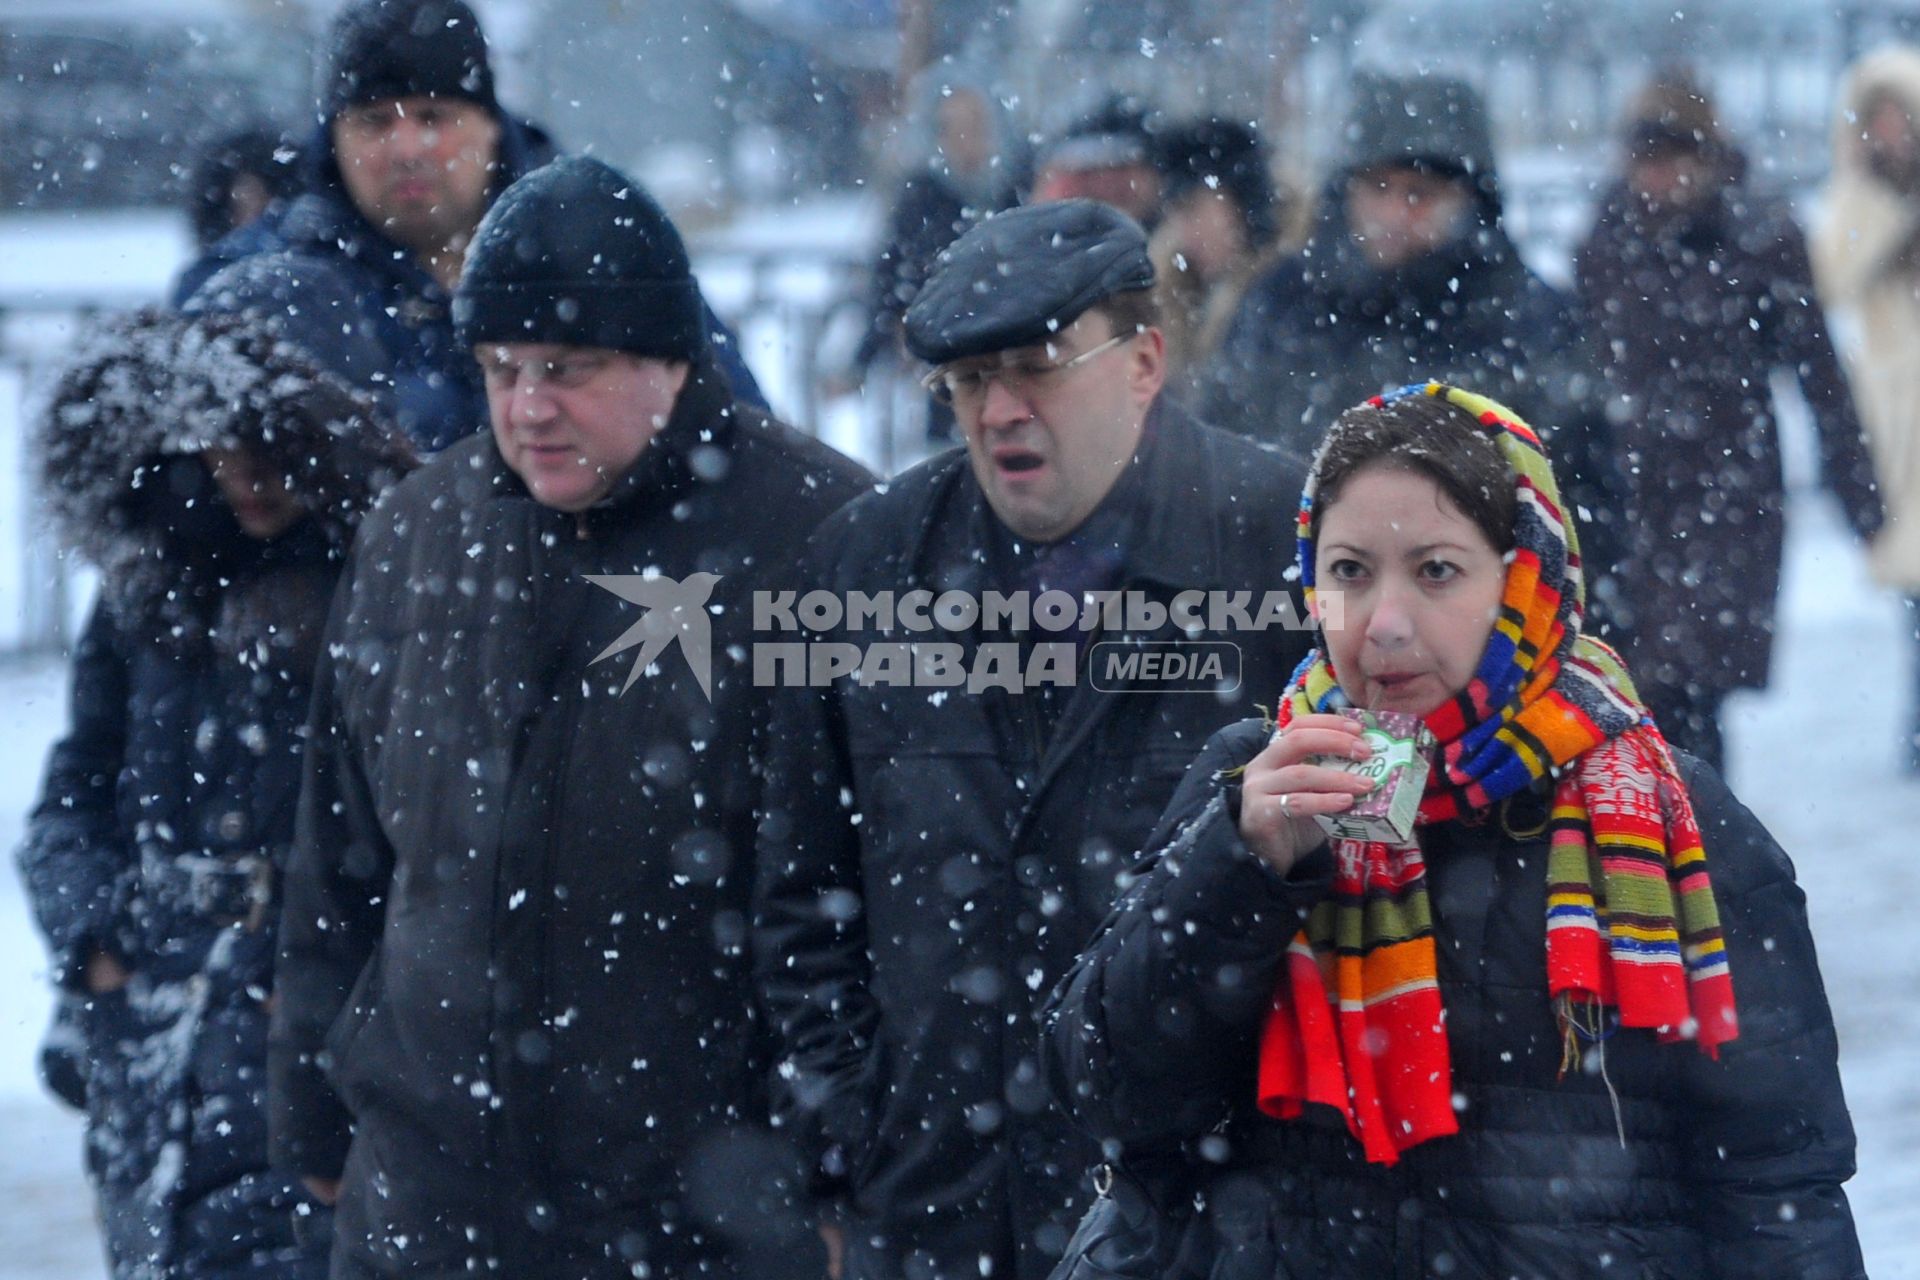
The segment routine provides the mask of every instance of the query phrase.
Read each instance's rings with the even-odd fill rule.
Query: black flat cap
[[[906,345],[915,357],[932,365],[1044,342],[1088,309],[1115,293],[1152,288],[1155,276],[1145,232],[1136,221],[1100,201],[1076,199],[1018,208],[984,219],[938,256],[932,272],[904,317]]]

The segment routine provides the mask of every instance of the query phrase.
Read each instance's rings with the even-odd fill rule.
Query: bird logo
[[[597,663],[638,645],[639,650],[620,693],[628,691],[647,667],[655,662],[678,640],[698,685],[711,702],[711,622],[705,607],[721,575],[699,571],[679,581],[659,575],[585,575],[590,582],[647,611],[618,638],[591,661]]]

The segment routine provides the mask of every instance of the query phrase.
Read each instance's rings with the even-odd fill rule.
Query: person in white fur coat
[[[1853,385],[1857,407],[1867,431],[1887,520],[1870,553],[1874,575],[1882,584],[1901,592],[1920,621],[1920,47],[1898,44],[1864,56],[1849,72],[1836,111],[1833,166],[1811,244],[1816,283],[1823,305],[1842,319],[1836,330]],[[1909,767],[1920,771],[1920,686],[1918,682],[1907,757]],[[1916,627],[1916,654],[1920,656],[1920,627]]]

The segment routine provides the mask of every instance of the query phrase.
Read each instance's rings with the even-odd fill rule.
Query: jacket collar
[[[1445,304],[1468,308],[1488,298],[1511,297],[1517,275],[1526,272],[1517,248],[1503,227],[1497,205],[1479,199],[1467,224],[1452,240],[1418,259],[1387,270],[1372,265],[1355,241],[1346,212],[1343,180],[1330,184],[1323,194],[1323,210],[1308,242],[1296,261],[1307,286],[1344,318],[1365,320],[1390,326],[1423,323]]]
[[[1628,249],[1639,243],[1649,250],[1682,250],[1707,256],[1724,246],[1738,221],[1736,209],[1744,197],[1744,182],[1738,178],[1728,178],[1695,206],[1660,219],[1643,214],[1638,201],[1623,180],[1612,185],[1604,196],[1596,223],[1596,236],[1608,238]]]

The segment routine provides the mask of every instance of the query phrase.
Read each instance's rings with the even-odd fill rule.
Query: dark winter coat
[[[289,877],[270,1067],[273,1153],[280,1167],[343,1180],[335,1241],[335,1277],[454,1277],[490,1267],[514,1277],[613,1276],[645,1262],[658,1276],[818,1274],[818,1243],[800,1215],[787,1161],[762,1127],[764,1086],[745,954],[754,797],[750,752],[764,697],[752,687],[750,593],[774,565],[787,563],[816,523],[863,488],[864,472],[831,450],[733,404],[713,367],[698,365],[664,428],[606,500],[575,517],[536,503],[484,435],[455,445],[395,492],[364,528],[337,600],[317,692],[297,854]],[[686,642],[668,648],[626,689],[634,649],[595,663],[643,614],[584,575],[654,573],[679,582],[711,573],[711,698],[696,680]]]
[[[404,444],[367,416],[370,405],[293,357],[249,321],[219,320],[195,325],[149,314],[90,338],[55,391],[43,441],[45,491],[68,538],[103,569],[103,592],[74,654],[71,730],[53,750],[19,861],[60,982],[78,1000],[89,1171],[97,1187],[114,1277],[314,1277],[325,1272],[325,1247],[298,1249],[292,1234],[296,1187],[268,1169],[264,1110],[265,1000],[272,985],[277,878],[292,839],[305,713],[329,599],[357,514],[408,459]],[[282,466],[316,512],[268,543],[244,535],[195,452],[203,443],[239,443]],[[134,976],[121,991],[85,998],[87,959],[98,951],[116,957]]]
[[[1251,287],[1202,378],[1202,415],[1228,429],[1310,454],[1338,414],[1387,389],[1432,378],[1453,383],[1503,402],[1546,436],[1566,496],[1597,518],[1581,527],[1590,561],[1603,566],[1617,553],[1620,488],[1598,366],[1573,303],[1532,273],[1486,203],[1481,221],[1446,247],[1389,272],[1370,265],[1347,230],[1343,185],[1336,183],[1325,195],[1325,212],[1303,252],[1278,264]]]
[[[449,292],[406,251],[378,231],[356,210],[341,181],[325,127],[309,143],[313,160],[307,191],[276,212],[232,233],[184,272],[175,289],[175,304],[226,310],[233,307],[219,298],[223,289],[236,288],[252,303],[275,297],[275,290],[260,277],[279,277],[288,300],[299,299],[303,276],[321,274],[340,281],[355,303],[354,317],[329,325],[334,337],[312,338],[315,357],[383,397],[402,426],[424,451],[436,451],[487,426],[485,391],[473,355],[456,340]],[[553,142],[539,127],[504,115],[500,119],[496,193],[556,156]],[[738,397],[764,409],[764,398],[738,353],[738,341],[709,311],[716,352]],[[371,372],[351,363],[345,344],[370,340],[384,357]],[[266,257],[248,272],[232,273],[233,264]]]
[[[1707,766],[1684,759],[1729,947],[1742,1035],[1711,1060],[1690,1044],[1659,1044],[1648,1031],[1617,1031],[1577,1070],[1558,1080],[1562,1047],[1545,984],[1546,796],[1524,793],[1476,820],[1422,828],[1461,1134],[1413,1146],[1393,1168],[1369,1164],[1339,1121],[1272,1121],[1254,1107],[1258,1039],[1288,944],[1330,878],[1324,851],[1281,878],[1250,852],[1237,833],[1237,795],[1217,776],[1250,760],[1266,742],[1267,728],[1251,721],[1221,732],[1200,756],[1155,833],[1162,848],[1052,998],[1045,1016],[1049,1085],[1090,1134],[1136,1167],[1204,1144],[1213,1160],[1182,1162],[1205,1199],[1218,1280],[1375,1280],[1379,1277],[1785,1277],[1855,1280],[1865,1275],[1842,1183],[1854,1172],[1854,1139],[1837,1072],[1835,1036],[1799,890],[1785,854]]]
[[[756,967],[781,1039],[780,1109],[845,1197],[849,1280],[996,1276],[1030,1280],[1047,1275],[1077,1216],[1091,1150],[1045,1100],[1031,1015],[1101,917],[1195,748],[1221,723],[1274,696],[1307,646],[1307,634],[1277,627],[1261,632],[1205,632],[1199,639],[1236,641],[1245,658],[1242,685],[1230,694],[1159,691],[1140,680],[1090,688],[1091,654],[1048,737],[1033,693],[874,686],[842,679],[823,690],[781,690],[776,699],[756,925]],[[1304,464],[1252,446],[1161,403],[1136,462],[1133,528],[1115,588],[1166,602],[1179,590],[1246,590],[1286,561]],[[960,450],[919,466],[837,516],[816,538],[804,580],[834,593],[981,590],[993,516]],[[1169,642],[1183,635],[1170,623],[1146,638]],[[976,654],[980,631],[952,636]],[[857,641],[842,627],[825,638]]]
[[[1881,513],[1869,454],[1813,288],[1805,240],[1784,204],[1753,198],[1735,181],[1712,194],[1698,210],[1653,223],[1624,186],[1611,189],[1574,264],[1588,320],[1608,351],[1612,386],[1626,398],[1613,423],[1632,514],[1623,589],[1634,624],[1631,658],[1634,671],[1646,682],[1716,690],[1765,687],[1769,671],[1784,540],[1784,482],[1771,385],[1775,371],[1794,377],[1812,409],[1821,447],[1822,477],[1863,539],[1879,528]]]

